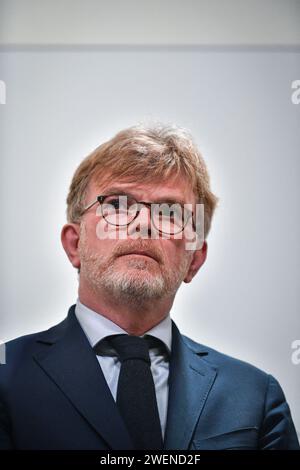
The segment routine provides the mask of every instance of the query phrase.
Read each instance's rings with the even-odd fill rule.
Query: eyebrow
[[[137,198],[130,190],[119,189],[121,188],[116,187],[112,187],[110,188],[105,190],[104,193],[106,195],[127,195],[133,197],[134,199],[138,199]],[[183,205],[187,203],[180,199],[175,198],[173,197],[168,196],[160,198],[159,198],[155,201],[150,201],[148,202],[155,203],[175,203]]]

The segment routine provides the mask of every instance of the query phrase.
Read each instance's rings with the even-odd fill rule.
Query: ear
[[[193,254],[192,260],[187,273],[186,276],[183,281],[186,283],[192,282],[191,281],[205,261],[207,256],[207,243],[208,242],[204,241],[202,246],[201,249],[195,250]]]
[[[80,259],[78,251],[78,246],[80,235],[80,225],[78,224],[69,223],[64,225],[61,232],[61,241],[64,249],[68,257],[74,268],[80,269]]]

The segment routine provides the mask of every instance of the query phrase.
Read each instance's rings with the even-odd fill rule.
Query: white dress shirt
[[[168,397],[169,390],[168,386],[169,370],[169,357],[171,352],[172,334],[172,327],[170,313],[161,322],[145,333],[153,336],[161,340],[166,347],[166,350],[156,347],[149,350],[151,365],[151,370],[153,377],[155,387],[158,409],[163,436],[164,438],[167,417]],[[84,305],[77,299],[75,313],[78,320],[92,347],[94,347],[101,339],[114,334],[129,334],[113,322],[107,318]],[[117,356],[102,355],[98,355],[97,358],[109,388],[114,399],[116,401],[118,378],[121,364]]]

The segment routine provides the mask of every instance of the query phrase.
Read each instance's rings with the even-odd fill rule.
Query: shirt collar
[[[101,340],[107,336],[118,334],[129,334],[116,324],[101,314],[92,310],[85,305],[81,303],[79,299],[77,299],[75,310],[75,314],[91,345],[93,347]],[[170,313],[163,320],[145,333],[153,336],[157,338],[163,342],[167,348],[168,352],[171,353],[172,333],[172,327]]]

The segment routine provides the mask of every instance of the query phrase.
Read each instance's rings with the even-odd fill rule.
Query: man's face
[[[172,236],[165,236],[156,232],[156,239],[151,238],[151,232],[145,232],[145,227],[150,229],[151,224],[150,209],[145,207],[140,212],[135,220],[127,226],[117,229],[117,233],[122,232],[122,237],[99,239],[99,232],[96,227],[100,220],[98,202],[83,215],[80,230],[80,236],[78,248],[80,261],[80,280],[97,294],[106,293],[128,302],[156,299],[174,296],[182,281],[189,282],[195,273],[191,274],[191,268],[194,252],[187,250],[184,236],[176,239]],[[195,205],[195,197],[185,178],[172,177],[166,182],[145,184],[128,182],[123,180],[97,185],[91,182],[86,200],[87,204],[96,199],[97,195],[106,194],[113,189],[115,194],[126,194],[133,197],[138,201],[161,203],[165,201],[172,201]],[[107,230],[116,232],[116,228],[105,223]],[[137,227],[143,229],[138,237]],[[148,255],[139,253],[137,251],[146,251]],[[141,233],[148,233],[147,238]]]

